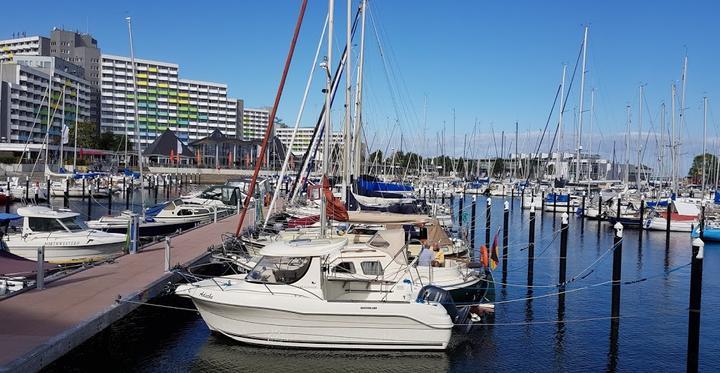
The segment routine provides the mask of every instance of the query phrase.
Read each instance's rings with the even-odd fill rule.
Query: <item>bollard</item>
[[[561,223],[561,238],[560,247],[559,270],[559,285],[563,286],[566,281],[566,273],[567,251],[568,232],[569,220],[569,216],[567,213],[563,213]]]
[[[89,187],[89,196],[87,200],[88,201],[87,212],[88,219],[91,219],[92,217],[92,213],[91,215],[92,209],[92,199],[93,201],[92,194],[92,184],[90,184]]]
[[[571,214],[571,196],[569,192],[568,194],[568,198],[566,208],[566,212],[568,215]]]
[[[491,247],[490,241],[491,231],[491,205],[492,201],[490,197],[488,197],[487,200],[486,208],[485,237],[486,246],[489,250]]]
[[[69,206],[69,178],[66,178],[65,181],[65,189],[63,197],[63,204],[64,208],[68,208]]]
[[[25,185],[25,196],[26,204],[29,198],[29,186],[30,188],[29,176],[26,176]],[[36,198],[36,202],[37,204],[37,200]]]
[[[108,215],[112,215],[112,194],[110,189],[108,186],[107,190],[108,198]]]
[[[597,218],[598,222],[598,228],[600,228],[600,223],[602,220],[602,195],[599,191],[598,194],[598,200],[599,198],[598,207],[598,214]]]
[[[644,212],[645,206],[644,195],[645,194],[641,195],[640,206],[640,212],[639,210],[640,216],[639,215],[640,220],[640,226],[639,228],[641,232],[645,229],[644,224]]]
[[[129,239],[129,246],[128,250],[129,254],[136,254],[139,244],[139,226],[140,222],[138,214],[132,213],[130,215],[128,231]]]
[[[586,193],[587,192],[583,191],[582,199],[581,214],[580,216],[584,219],[586,215],[585,213],[586,207]]]
[[[164,261],[164,271],[169,273],[170,269],[170,264],[171,238],[168,236],[166,236],[165,239]]]
[[[471,221],[470,244],[471,254],[473,255],[475,254],[476,232],[476,201],[477,197],[473,194],[472,199]],[[479,256],[475,256],[476,259]]]
[[[166,200],[169,200],[170,198],[171,180],[168,175],[166,183],[166,185],[170,185],[165,188],[166,197]]]
[[[444,191],[445,190],[441,191],[441,204],[444,205],[445,205],[445,195]],[[452,208],[452,194],[451,197],[451,201],[450,199],[451,205]]]
[[[611,315],[613,321],[616,321],[619,316],[620,307],[621,275],[622,253],[623,225],[618,222],[614,226],[615,232],[613,254],[612,285],[612,308]]]
[[[159,186],[157,182],[158,178],[156,174],[154,178],[155,179],[154,184],[154,203],[157,204],[158,198],[158,194]]]
[[[125,197],[125,209],[128,210],[129,208],[129,197],[130,197],[128,188],[126,180],[126,177],[123,177],[123,189]]]
[[[217,223],[217,218],[218,216],[217,211],[217,207],[214,207],[214,222]]]
[[[82,199],[83,201],[86,197],[86,181],[84,177],[82,179]]]
[[[666,246],[670,245],[669,244],[670,237],[671,225],[673,206],[674,202],[673,203],[672,198],[668,203],[667,211],[666,216]]]
[[[507,274],[508,245],[509,241],[509,209],[507,201],[504,203],[503,226],[502,260],[502,264],[503,288],[505,285]]]
[[[689,309],[688,332],[687,372],[698,372],[700,320],[702,287],[702,276],[704,253],[704,243],[702,239],[697,238],[692,241],[691,279],[690,290]]]
[[[43,244],[37,251],[37,266],[36,289],[41,290],[45,288],[44,283],[44,250],[45,248]]]
[[[545,193],[543,190],[541,193],[541,212],[545,210]]]
[[[51,207],[51,183],[50,178],[51,177],[47,176],[47,196],[46,194],[48,205],[49,206]]]
[[[458,221],[459,231],[461,231],[463,227],[463,220],[464,198],[465,198],[464,194],[460,194],[459,198],[458,217]]]
[[[530,208],[529,236],[528,251],[528,276],[527,281],[530,286],[533,284],[533,279],[534,271],[533,267],[534,265],[535,227],[535,222],[536,218],[535,213],[535,207],[533,203]]]
[[[553,188],[552,192],[553,198],[553,206],[552,210],[553,214],[553,220],[555,220],[555,218],[557,211],[557,193],[556,193]]]
[[[524,198],[525,192],[525,188],[524,186],[521,190],[521,210],[524,209]]]

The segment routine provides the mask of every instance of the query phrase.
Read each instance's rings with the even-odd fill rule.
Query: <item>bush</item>
[[[0,164],[16,164],[17,162],[17,161],[16,157],[12,156],[0,156]]]

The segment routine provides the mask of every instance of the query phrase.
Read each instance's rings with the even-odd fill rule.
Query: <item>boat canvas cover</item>
[[[680,215],[691,216],[696,216],[700,215],[700,211],[698,207],[694,204],[685,202],[677,202],[676,200],[673,204],[677,213]]]
[[[260,255],[264,256],[283,257],[324,257],[338,250],[347,245],[348,240],[345,238],[330,238],[326,239],[318,239],[312,240],[306,239],[285,241],[283,240],[270,243],[261,250]]]
[[[380,230],[368,241],[368,245],[373,248],[389,255],[396,262],[402,265],[407,263],[406,257],[400,253],[405,246],[405,231],[402,229],[388,229],[386,230]]]
[[[569,200],[569,195],[551,193],[546,196],[546,202],[550,202],[567,203]]]
[[[352,211],[348,213],[348,222],[354,223],[377,224],[419,224],[428,222],[429,218],[424,215],[402,214],[395,213],[379,212]]]
[[[428,242],[431,244],[437,242],[441,247],[450,246],[454,245],[446,233],[441,227],[438,221],[436,220],[429,226],[428,231]]]
[[[413,187],[409,185],[400,184],[396,183],[391,183],[378,181],[373,177],[364,176],[358,179],[358,187],[361,191],[374,192],[392,192],[413,191]]]

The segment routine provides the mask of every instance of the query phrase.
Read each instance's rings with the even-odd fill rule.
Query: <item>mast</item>
[[[676,190],[676,161],[677,163],[676,154],[676,146],[675,133],[676,99],[676,86],[673,82],[671,89],[671,134],[670,139],[671,149],[671,193],[674,193]]]
[[[659,175],[662,177],[666,176],[665,173],[665,167],[664,163],[665,151],[666,144],[665,143],[665,114],[666,110],[665,103],[663,102],[661,103],[660,122],[660,146],[658,158],[658,163]],[[662,180],[661,183],[662,186]]]
[[[358,66],[356,91],[355,96],[354,129],[354,134],[353,138],[354,142],[354,174],[357,178],[361,173],[362,149],[361,135],[362,117],[362,97],[363,77],[364,55],[366,8],[366,0],[361,0],[361,10],[362,14],[361,23],[360,48]]]
[[[639,192],[640,191],[641,185],[641,158],[643,150],[642,133],[642,121],[643,99],[643,84],[640,84],[639,91],[639,98],[638,121],[638,149],[636,171],[636,186]]]
[[[703,148],[702,152],[703,156],[702,171],[702,198],[705,199],[706,183],[706,149],[707,127],[707,95],[703,99]]]
[[[52,86],[52,82],[53,78],[52,71],[49,71],[48,74],[49,79],[48,86],[48,105],[47,121],[45,141],[45,165],[47,170],[49,151],[49,135],[51,124],[51,110],[52,112],[51,103],[51,99],[53,91]]]
[[[144,180],[143,174],[142,159],[139,120],[139,114],[137,101],[136,68],[134,56],[134,52],[131,22],[131,17],[126,17],[127,25],[128,25],[129,41],[131,60],[132,72],[134,112],[135,128],[135,135],[137,147],[138,164],[141,187]],[[145,197],[144,193],[140,193],[141,201],[141,213],[144,218],[145,212]],[[179,153],[178,156],[178,163],[179,161]],[[127,140],[126,145],[127,147]],[[127,157],[126,162],[127,164]]]
[[[518,149],[518,121],[516,121],[515,124],[515,159],[513,171],[513,178],[517,180],[517,173],[518,165],[517,160],[519,160]]]
[[[592,178],[593,163],[592,158],[592,144],[593,144],[592,140],[593,132],[592,133],[593,126],[594,108],[595,90],[594,87],[591,91],[590,113],[589,118],[589,136],[588,153],[589,157],[588,168],[588,197],[589,195],[590,184],[589,182]]]
[[[334,0],[329,0],[328,17],[327,52],[326,68],[327,70],[326,78],[325,111],[325,120],[323,137],[323,177],[327,177],[329,173],[330,155],[330,140],[332,133],[331,114],[330,116],[331,106],[331,77],[329,71],[330,66],[332,66],[332,40],[334,29]],[[326,205],[327,203],[324,191],[321,194],[320,220],[321,224],[321,237],[326,238],[327,218]]]
[[[686,53],[683,61],[682,82],[682,86],[681,99],[679,116],[680,122],[680,129],[681,131],[685,129],[685,110],[686,104],[685,100],[686,94],[687,70],[688,58]],[[679,169],[679,152],[678,151],[679,141],[676,141],[676,167],[678,170],[676,174],[678,173]],[[678,135],[679,138],[679,132]]]
[[[63,85],[62,93],[61,94],[61,98],[63,105],[61,120],[60,142],[59,163],[59,172],[63,167],[63,159],[64,145],[65,123],[65,115],[66,111],[65,102],[65,86]]]
[[[74,140],[73,165],[73,172],[76,172],[77,168],[77,137],[79,122],[79,100],[80,88],[80,84],[78,83],[76,91],[76,104],[75,117]]]
[[[581,80],[579,104],[579,113],[577,139],[576,173],[575,171],[576,181],[580,181],[580,172],[582,141],[581,142],[583,121],[584,101],[584,91],[586,71],[587,44],[589,27],[585,26],[584,32],[583,51]]]
[[[630,116],[630,107],[628,104],[626,107],[627,118],[626,121],[625,145],[625,150],[624,161],[625,165],[624,176],[624,186],[627,191],[627,185],[629,181],[629,135],[631,119]]]
[[[563,118],[564,112],[565,106],[564,108],[565,98],[564,100],[565,92],[566,68],[567,68],[566,64],[563,64],[561,86],[561,94],[560,98],[561,108],[559,112],[559,120],[558,124],[559,140],[557,144],[557,159],[556,164],[554,170],[554,178],[557,179],[560,171],[560,164],[562,160],[561,150],[562,134]]]
[[[348,187],[350,178],[351,158],[350,160],[352,139],[351,133],[351,98],[352,94],[351,89],[352,73],[351,62],[352,60],[351,55],[352,47],[351,43],[352,15],[352,0],[347,0],[346,13],[346,53],[347,55],[345,63],[345,82],[346,86],[345,93],[345,111],[344,136],[343,151],[344,149],[342,180],[342,199],[347,205],[348,199]]]

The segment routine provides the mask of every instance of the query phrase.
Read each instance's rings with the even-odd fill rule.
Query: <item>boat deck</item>
[[[165,243],[161,241],[146,247],[134,255],[124,255],[113,262],[93,267],[48,284],[44,290],[34,290],[0,301],[0,371],[35,371],[39,370],[139,306],[139,303],[117,302],[118,297],[135,302],[144,302],[162,292],[168,282],[177,279],[178,275],[164,271],[164,251]],[[208,257],[208,247],[221,243],[221,233],[234,232],[239,221],[239,215],[233,215],[224,219],[185,232],[171,239],[171,268],[177,264],[186,265],[198,262]],[[244,227],[255,219],[252,208],[247,214]]]

